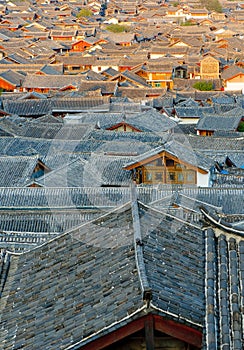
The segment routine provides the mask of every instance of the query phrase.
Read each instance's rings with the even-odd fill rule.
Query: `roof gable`
[[[160,146],[135,158],[131,163],[124,165],[125,170],[130,170],[142,165],[147,164],[154,160],[163,156],[168,156],[168,157],[177,161],[182,164],[206,174],[210,168],[211,160],[206,158],[198,153],[187,147],[185,147],[183,152],[182,145],[175,141],[171,141],[164,144],[164,146]]]

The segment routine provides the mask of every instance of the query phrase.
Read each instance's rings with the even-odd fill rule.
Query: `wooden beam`
[[[94,350],[94,349],[98,350],[103,349],[108,346],[121,340],[133,334],[138,331],[142,330],[144,328],[145,318],[145,317],[140,318],[140,319],[133,321],[128,324],[109,334],[101,337],[85,345],[81,345],[79,349],[86,350]]]
[[[145,334],[146,350],[154,350],[154,320],[152,315],[149,315],[145,320]]]
[[[209,172],[208,171],[203,169],[184,161],[168,152],[163,150],[163,151],[160,152],[154,155],[147,158],[143,159],[140,161],[130,165],[124,167],[125,170],[131,170],[138,167],[139,166],[143,165],[145,166],[155,160],[159,158],[162,158],[164,162],[165,167],[166,167],[165,160],[165,156],[179,163],[180,164],[184,165],[190,170],[194,170],[199,172],[202,174],[206,174]]]
[[[161,316],[149,314],[150,315],[145,316],[133,321],[122,327],[106,335],[99,337],[87,344],[81,345],[75,349],[86,350],[100,350],[105,348],[135,333],[144,329],[145,333],[146,349],[149,350],[155,350],[154,339],[154,330],[164,333],[172,337],[185,342],[198,348],[201,349],[202,345],[202,335],[201,331],[192,328],[183,324],[181,324],[171,320],[167,320],[161,317]]]
[[[142,161],[136,162],[134,164],[127,166],[124,167],[125,170],[131,170],[138,167],[139,166],[145,165],[152,162],[153,161],[159,158],[163,158],[162,157],[164,153],[164,151],[160,152],[152,156],[141,160]]]
[[[197,348],[201,349],[202,345],[202,333],[199,331],[183,324],[178,323],[174,321],[170,320],[163,319],[162,317],[155,315],[154,318],[155,329],[159,331],[167,334],[173,337],[183,341],[197,347]]]

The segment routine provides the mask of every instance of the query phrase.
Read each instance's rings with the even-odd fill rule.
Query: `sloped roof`
[[[6,157],[0,157],[0,166],[1,170],[0,183],[0,187],[18,187],[25,186],[31,178],[33,174],[34,169],[37,164],[38,160],[38,156],[26,157],[22,156],[14,157],[10,157],[4,156]]]
[[[149,151],[139,156],[135,157],[133,161],[124,165],[125,169],[141,163],[141,162],[146,160],[153,156],[161,153],[165,151],[173,156],[178,158],[179,160],[184,162],[192,166],[197,167],[207,172],[213,164],[213,160],[205,156],[199,152],[192,149],[186,145],[182,148],[182,143],[180,143],[174,140],[172,141],[167,141],[164,145],[156,147],[156,148]]]
[[[66,233],[27,253],[18,255],[10,254],[6,258],[9,264],[8,277],[3,289],[2,297],[5,301],[2,316],[3,330],[0,336],[1,342],[5,348],[19,344],[31,347],[38,345],[43,348],[48,346],[50,350],[59,347],[75,349],[115,330],[145,315],[149,302],[154,313],[200,330],[204,324],[204,261],[202,252],[204,251],[202,232],[193,226],[183,225],[177,220],[170,222],[162,213],[134,203],[123,206],[110,213]],[[143,252],[141,245],[137,244],[137,239],[143,240]],[[45,333],[49,336],[43,337],[43,321],[45,325]],[[7,337],[13,331],[16,337]],[[8,292],[11,283],[13,292]],[[28,324],[23,320],[29,319]]]
[[[35,183],[43,187],[80,187],[84,186],[84,172],[86,164],[85,160],[80,159],[82,158],[79,158],[72,160],[68,163],[63,164],[61,167],[54,170],[37,179]],[[90,174],[91,177],[95,174]]]
[[[239,302],[239,297],[241,296],[244,279],[242,266],[241,266],[244,256],[244,231],[238,226],[224,221],[224,219],[203,208],[205,219],[213,225],[205,231],[206,251],[206,279],[208,282],[205,287],[207,304],[206,317],[206,331],[209,337],[205,340],[205,344],[215,346],[217,341],[220,347],[224,346],[235,349],[243,349],[243,338],[240,331],[243,325],[242,314],[242,302]],[[219,281],[218,287],[214,282]],[[214,313],[218,309],[218,316]]]
[[[42,75],[28,74],[23,81],[23,85],[22,83],[23,88],[27,88],[29,89],[38,87],[39,89],[43,89],[47,88],[52,89],[59,89],[65,86],[72,85],[79,87],[81,83],[85,78],[81,75]]]
[[[244,75],[244,69],[240,67],[233,65],[232,66],[224,70],[221,74],[221,78],[225,80],[228,80],[240,74],[240,75]]]
[[[163,132],[168,131],[175,128],[177,124],[172,120],[164,115],[157,112],[153,109],[152,109],[134,116],[129,116],[125,121],[129,124],[139,129],[144,132],[152,132],[159,133]]]
[[[119,113],[114,112],[109,112],[105,114],[101,113],[88,113],[84,115],[76,115],[79,121],[79,125],[82,123],[90,123],[99,125],[99,129],[108,129],[121,123],[125,123],[129,125],[134,127],[143,132],[148,132],[161,133],[172,129],[176,126],[175,122],[154,110],[150,109],[147,111],[138,113],[138,110],[134,113],[129,113],[129,109],[133,108],[133,104],[128,104],[128,109],[126,104],[121,103],[117,106],[120,111]],[[121,112],[125,109],[125,113]]]
[[[241,121],[242,117],[233,115],[231,116],[222,116],[212,115],[210,116],[204,116],[200,118],[196,126],[197,131],[198,130],[210,130],[214,131],[218,130],[227,131],[236,131],[237,128]]]
[[[23,99],[21,100],[10,101],[6,100],[3,103],[4,110],[8,113],[23,116],[41,116],[50,113],[52,109],[51,105],[51,101],[47,99]]]
[[[1,211],[0,232],[0,247],[9,251],[18,253],[21,252],[28,251],[48,241],[68,230],[70,230],[82,224],[102,215],[105,211],[94,207],[81,210],[73,209],[63,210],[65,209],[55,210],[38,210],[37,208],[33,208],[27,211],[15,208],[17,210],[11,210]]]
[[[178,105],[174,107],[175,114],[176,114],[178,118],[200,118],[207,114],[211,114],[211,113],[215,114],[215,110],[214,107],[211,106],[207,107],[194,106],[188,107],[183,106],[178,107]]]
[[[79,90],[81,92],[92,91],[100,89],[102,95],[111,94],[111,95],[115,95],[117,90],[117,83],[115,80],[114,82],[108,81],[84,81],[82,82],[81,82]]]
[[[15,72],[11,70],[6,70],[8,71],[3,72],[0,74],[0,78],[1,78],[6,81],[16,86],[21,86],[23,81],[25,78],[26,77],[22,74]]]
[[[116,81],[120,78],[121,78],[129,82],[133,85],[141,87],[146,87],[150,88],[150,87],[147,83],[145,79],[139,76],[131,71],[127,70],[120,72],[120,73],[109,78],[109,80]]]
[[[8,113],[14,114],[22,116],[41,116],[55,112],[79,112],[93,110],[100,110],[107,111],[109,108],[109,97],[97,96],[89,97],[78,96],[80,97],[67,97],[47,99],[21,99],[13,101],[5,99],[3,103],[4,110]]]
[[[233,137],[214,137],[216,136],[208,137],[204,137],[193,135],[185,135],[188,139],[193,149],[198,149],[202,151],[207,150],[213,153],[214,154],[216,150],[224,150],[227,152],[231,150],[243,150],[244,148],[244,137],[240,135],[233,140]]]

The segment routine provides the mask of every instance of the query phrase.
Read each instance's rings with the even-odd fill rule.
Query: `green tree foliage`
[[[182,26],[193,26],[197,24],[191,21],[187,20],[188,21],[182,22],[179,24]]]
[[[129,32],[129,27],[124,25],[115,24],[111,24],[107,26],[106,29],[106,30],[110,31],[114,33]]]
[[[241,121],[238,127],[237,131],[242,132],[244,132],[244,121]]]
[[[207,10],[211,11],[215,11],[221,13],[222,13],[223,10],[220,2],[218,1],[220,0],[201,0],[201,2],[202,6],[206,7]]]
[[[200,82],[196,82],[193,86],[193,88],[194,88],[201,91],[209,91],[213,89],[213,84],[212,82],[202,81],[198,81]]]
[[[83,17],[91,17],[93,15],[92,11],[86,8],[84,8],[80,10],[76,17],[78,18]]]

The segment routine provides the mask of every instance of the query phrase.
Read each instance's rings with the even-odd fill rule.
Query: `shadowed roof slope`
[[[37,343],[41,348],[58,349],[64,349],[77,342],[93,336],[98,332],[104,332],[113,324],[119,323],[122,319],[135,312],[139,312],[144,305],[141,298],[140,286],[134,261],[132,220],[130,206],[126,206],[105,217],[82,226],[76,230],[61,236],[26,254],[11,257],[9,277],[3,295],[2,329],[0,339],[3,349],[20,344],[27,349],[34,349]],[[13,294],[9,294],[10,289],[16,290]],[[47,336],[43,336],[44,329]],[[12,307],[14,302],[17,307]],[[16,335],[10,338],[10,334]]]
[[[0,341],[4,349],[11,347],[22,347],[26,349],[32,349],[36,347],[52,349],[77,349],[145,315],[145,311],[159,315],[200,330],[203,322],[203,305],[204,301],[203,284],[202,236],[200,230],[188,225],[183,225],[178,219],[174,224],[161,213],[138,204],[133,201],[105,215],[60,236],[27,253],[8,255],[9,272],[3,272],[4,281],[1,308],[2,329],[0,335]],[[150,307],[151,294],[152,302]]]

